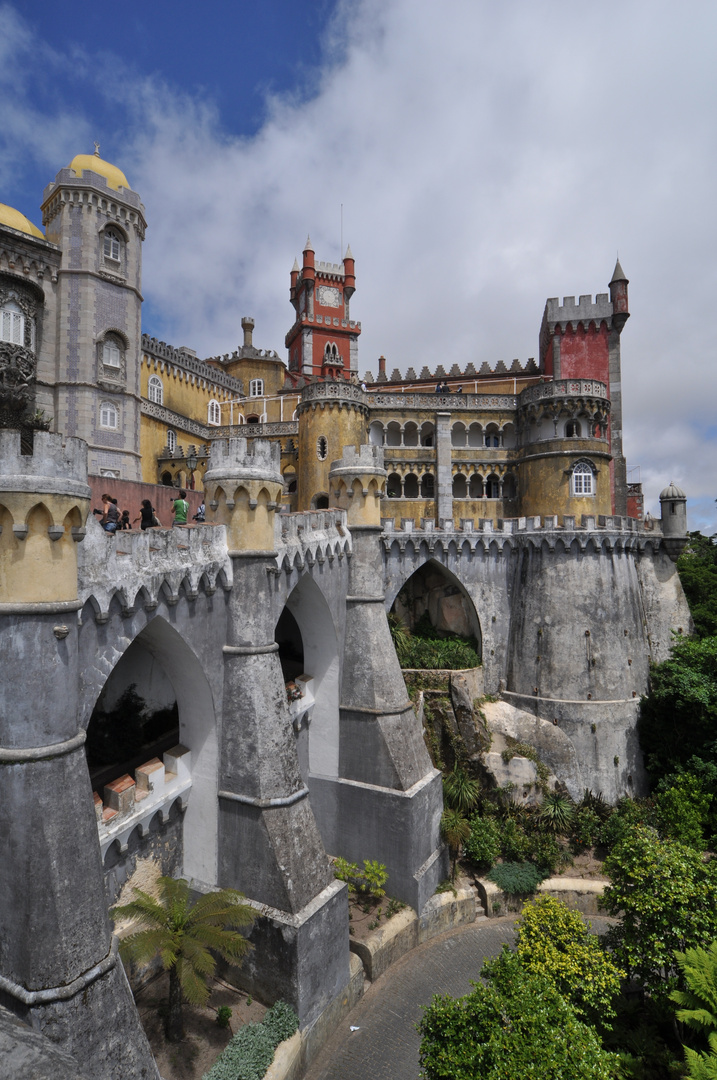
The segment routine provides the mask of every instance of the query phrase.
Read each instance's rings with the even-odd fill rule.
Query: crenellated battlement
[[[565,296],[561,305],[557,298],[549,298],[546,303],[544,319],[551,331],[558,325],[563,326],[569,323],[581,323],[586,327],[592,321],[611,320],[613,315],[613,306],[608,293],[598,293],[593,301],[592,294],[580,295],[576,304],[574,296]]]
[[[244,476],[278,478],[281,482],[280,458],[281,448],[279,443],[261,439],[249,439],[241,437],[214,439],[211,443],[210,458],[205,480],[233,475]]]
[[[90,493],[87,483],[87,445],[84,440],[55,433],[40,431],[34,433],[32,454],[22,453],[20,431],[4,430],[0,432],[0,491],[13,491],[66,494],[82,498],[89,499]]]
[[[540,533],[544,535],[571,534],[587,541],[589,534],[613,535],[618,534],[658,545],[663,538],[653,521],[651,528],[646,528],[644,523],[636,519],[617,516],[595,515],[581,515],[579,519],[571,515],[554,515],[496,519],[460,519],[460,525],[456,527],[453,519],[445,519],[438,524],[431,518],[401,518],[397,528],[395,518],[381,518],[384,535],[384,544],[390,544],[394,538],[413,536],[430,537],[442,536],[448,541],[460,541],[480,536],[505,536]]]
[[[477,369],[471,361],[462,369],[456,362],[447,371],[443,364],[438,364],[433,372],[428,366],[424,366],[418,375],[413,367],[408,368],[405,375],[402,375],[398,368],[394,368],[389,379],[380,376],[377,380],[370,371],[364,374],[364,383],[383,385],[394,383],[407,383],[462,378],[467,382],[502,376],[523,377],[540,374],[535,359],[531,357],[524,364],[516,357],[508,367],[505,361],[499,360],[492,367],[486,360]],[[371,395],[376,391],[370,389]]]

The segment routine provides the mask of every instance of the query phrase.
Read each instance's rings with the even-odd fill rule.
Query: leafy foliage
[[[717,937],[717,909],[714,898],[717,885],[717,862],[707,862],[693,849],[673,840],[661,840],[653,830],[637,825],[619,842],[604,863],[604,871],[612,880],[603,893],[602,905],[610,915],[620,915],[620,922],[608,931],[606,939],[618,964],[656,998],[664,1000],[678,985],[678,971],[674,953],[708,943]]]
[[[497,823],[491,818],[474,815],[470,822],[470,833],[464,845],[466,854],[481,867],[491,867],[498,859],[501,851],[499,829]]]
[[[385,895],[385,888],[388,878],[385,864],[381,864],[376,860],[363,860],[363,869],[359,868],[357,863],[352,863],[341,857],[336,857],[333,864],[334,877],[347,883],[354,895],[379,899]]]
[[[216,965],[215,953],[230,964],[237,965],[252,946],[238,929],[252,925],[256,913],[243,902],[244,896],[235,890],[223,889],[200,896],[195,903],[191,905],[189,885],[186,880],[162,877],[158,880],[159,900],[136,888],[133,901],[112,909],[110,914],[115,919],[133,918],[139,921],[141,928],[128,936],[120,944],[121,956],[141,964],[146,964],[158,955],[169,974],[169,1006],[167,1022],[167,1037],[171,1042],[183,1039],[182,1002],[183,996],[192,1004],[205,1005],[210,995],[208,980],[214,973]]]
[[[689,772],[683,772],[661,780],[655,802],[656,817],[662,833],[699,851],[705,850],[705,832],[709,827],[709,813],[713,797],[711,793],[705,791],[699,777]]]
[[[417,669],[442,669],[459,670],[477,667],[481,664],[476,638],[464,638],[459,635],[438,630],[433,627],[427,614],[420,619],[412,631],[407,628],[398,617],[392,614],[388,618],[394,645],[401,667]]]
[[[580,806],[577,810],[572,821],[571,838],[576,848],[581,849],[592,847],[598,844],[603,834],[603,824],[596,811],[589,806]]]
[[[717,729],[717,636],[700,639],[678,639],[672,649],[671,657],[652,669],[650,694],[642,700],[639,727],[641,745],[647,756],[647,765],[653,779],[657,780],[685,765],[694,755],[707,762],[717,762],[717,745],[714,740]]]
[[[500,956],[484,965],[481,975],[485,982],[476,985],[471,993],[459,999],[435,996],[425,1011],[419,1026],[421,1034],[420,1060],[425,1080],[508,1080],[557,1080],[608,1080],[616,1075],[616,1057],[603,1050],[595,1030],[579,1020],[574,1011],[547,978],[525,970],[517,956],[505,949]]]
[[[465,814],[474,809],[480,797],[480,784],[477,780],[470,778],[464,770],[457,766],[452,772],[445,776],[443,780],[444,802],[451,808]]]
[[[682,585],[689,604],[697,635],[701,637],[713,636],[717,635],[717,534],[707,538],[698,532],[692,532],[687,546],[678,559],[677,566]]]
[[[534,893],[539,884],[547,875],[530,862],[516,863],[498,863],[486,876],[500,887],[502,891],[510,895],[524,895]]]
[[[518,925],[517,953],[526,970],[545,976],[571,1005],[578,1016],[592,1023],[603,1023],[616,1015],[613,1003],[618,994],[624,974],[601,946],[597,937],[591,933],[581,915],[552,897],[544,896],[525,904]]]
[[[277,1002],[265,1015],[263,1022],[259,1024],[248,1024],[241,1027],[209,1071],[203,1076],[202,1080],[262,1080],[272,1061],[276,1047],[283,1041],[291,1037],[298,1028],[298,1018],[292,1008],[283,1002]]]
[[[670,996],[672,1001],[680,1007],[677,1013],[677,1019],[707,1037],[708,1053],[700,1053],[686,1046],[685,1053],[691,1080],[715,1080],[717,1076],[717,940],[706,949],[698,947],[676,954],[677,963],[683,975],[687,990],[674,990]]]

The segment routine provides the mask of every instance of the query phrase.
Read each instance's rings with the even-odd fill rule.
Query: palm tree
[[[139,920],[140,928],[122,941],[119,947],[122,957],[144,965],[159,955],[165,970],[169,972],[169,1006],[166,1024],[166,1036],[169,1041],[178,1042],[184,1038],[182,1007],[183,997],[191,1004],[205,1005],[210,995],[208,980],[214,973],[217,964],[212,952],[235,966],[252,946],[238,930],[250,926],[256,916],[252,908],[243,903],[244,895],[234,889],[224,889],[202,895],[192,906],[187,880],[162,877],[158,879],[159,895],[158,899],[136,888],[132,902],[113,908],[110,913],[114,920],[129,918]]]
[[[470,822],[457,810],[448,808],[443,811],[441,819],[441,833],[448,846],[451,860],[451,881],[455,881],[457,861],[461,846],[470,837]]]
[[[456,766],[453,771],[443,778],[444,799],[450,809],[454,809],[463,814],[470,812],[477,805],[480,795],[480,782],[470,778],[462,767]]]

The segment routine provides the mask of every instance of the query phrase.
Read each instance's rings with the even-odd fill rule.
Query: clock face
[[[329,286],[320,286],[317,291],[317,298],[320,305],[336,308],[340,307],[340,293],[338,288]]]

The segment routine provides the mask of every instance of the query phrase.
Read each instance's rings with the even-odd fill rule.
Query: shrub
[[[232,1010],[228,1005],[224,1005],[217,1008],[216,1022],[218,1027],[223,1028],[229,1027],[232,1015]]]
[[[701,852],[705,845],[705,831],[708,827],[710,806],[712,802],[712,796],[704,791],[699,778],[689,773],[682,773],[665,778],[660,784],[655,802],[655,810],[660,829],[663,834],[679,841]]]
[[[472,859],[478,866],[489,867],[496,862],[500,854],[500,837],[498,825],[493,819],[475,815],[470,821],[470,834],[464,845],[466,855]]]
[[[478,983],[470,994],[458,999],[435,996],[425,1011],[419,1027],[421,1033],[420,1062],[425,1080],[525,1080],[555,1080],[558,1076],[575,1080],[608,1080],[615,1075],[616,1056],[603,1050],[595,1030],[578,1019],[573,1009],[548,979],[524,969],[518,957],[505,949],[499,957],[484,964],[481,975],[485,982]]]
[[[497,864],[487,875],[502,891],[510,895],[522,895],[534,893],[539,884],[547,875],[530,862],[516,863],[507,862]]]
[[[428,669],[465,669],[480,666],[477,642],[474,637],[467,639],[455,634],[438,631],[433,627],[425,613],[415,627],[413,631],[409,631],[395,616],[388,616],[394,644],[401,666],[405,668]]]
[[[530,855],[530,842],[523,827],[517,820],[510,818],[503,823],[500,836],[501,844],[501,853],[504,859],[509,862],[523,862],[528,860]]]
[[[571,862],[570,858],[563,852],[557,839],[553,834],[535,831],[527,835],[528,843],[528,859],[548,874],[553,874],[565,862]]]
[[[555,792],[545,794],[538,816],[540,824],[556,833],[566,833],[575,815],[575,810],[570,798]]]
[[[545,896],[525,904],[518,925],[517,953],[526,969],[549,979],[564,998],[570,1002],[578,1016],[592,1023],[609,1021],[615,1014],[613,1003],[619,993],[621,981],[624,975],[588,928],[580,913],[570,909],[563,903],[551,897]]]
[[[571,838],[577,848],[585,848],[592,847],[599,843],[603,833],[603,825],[596,811],[589,806],[581,806],[576,813],[572,825]]]
[[[277,1002],[266,1014],[262,1023],[244,1025],[236,1034],[208,1072],[203,1076],[202,1080],[262,1080],[272,1061],[276,1047],[283,1041],[291,1036],[298,1029],[298,1018],[292,1008],[283,1002]]]
[[[452,772],[445,776],[443,780],[444,800],[447,806],[465,814],[475,808],[480,795],[480,784],[477,780],[470,778],[464,770],[456,766]]]

